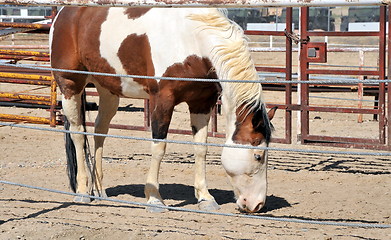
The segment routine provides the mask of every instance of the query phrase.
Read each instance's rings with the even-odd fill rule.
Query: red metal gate
[[[386,106],[390,106],[389,101],[386,105],[386,83],[380,83],[374,86],[366,84],[361,84],[364,88],[369,88],[377,94],[378,98],[378,106],[371,108],[362,108],[358,107],[354,108],[334,107],[323,107],[311,105],[309,98],[310,89],[309,84],[300,84],[300,90],[301,104],[300,108],[301,114],[301,144],[314,144],[343,147],[352,147],[382,149],[390,149],[391,145],[389,141],[387,143],[386,134],[387,121],[386,118]],[[332,32],[310,31],[308,29],[309,8],[304,6],[301,10],[300,35],[301,39],[309,39],[314,36],[360,37],[361,36],[374,36],[378,38],[379,54],[379,65],[377,70],[368,70],[358,69],[360,70],[323,69],[315,68],[309,64],[312,62],[327,62],[327,48],[326,43],[320,42],[301,42],[300,57],[300,72],[301,80],[309,80],[312,74],[320,75],[324,74],[331,75],[337,75],[374,76],[378,79],[385,79],[385,74],[386,68],[385,64],[386,48],[386,7],[380,7],[380,31],[376,32]],[[309,112],[319,112],[353,113],[364,114],[373,114],[378,116],[378,138],[357,138],[341,136],[325,136],[310,134]],[[315,55],[309,56],[310,49]]]
[[[285,138],[274,139],[275,142],[286,143],[291,143],[292,139],[292,111],[300,111],[300,129],[298,137],[302,144],[311,144],[344,147],[348,147],[391,150],[391,141],[387,139],[391,134],[391,128],[386,115],[387,113],[390,120],[391,115],[391,100],[385,95],[391,96],[391,89],[387,87],[387,83],[381,83],[376,85],[360,84],[341,84],[345,87],[322,84],[285,84],[277,86],[274,84],[263,84],[265,90],[285,90],[285,104],[268,104],[270,108],[276,106],[285,111]],[[272,67],[257,67],[257,71],[285,73],[285,80],[292,80],[292,38],[298,43],[300,47],[299,62],[299,72],[300,80],[307,81],[311,79],[309,75],[337,75],[372,76],[382,80],[386,78],[386,7],[380,7],[380,30],[376,32],[347,32],[325,31],[309,31],[308,27],[309,19],[309,7],[302,7],[300,10],[300,38],[292,32],[292,8],[286,8],[286,31],[246,31],[246,34],[251,35],[287,36],[286,41],[286,59],[284,68]],[[312,42],[311,37],[317,36],[353,37],[368,36],[374,36],[378,38],[379,54],[379,65],[377,70],[362,70],[322,69],[313,67],[310,63],[327,63],[327,43],[323,42]],[[378,138],[365,138],[338,136],[331,136],[315,135],[310,132],[310,112],[324,112],[353,114],[373,114],[378,119]],[[339,106],[328,107],[312,105],[309,100],[309,94],[313,89],[328,91],[332,88],[336,91],[345,91],[352,87],[369,91],[376,97],[378,102],[377,106],[364,108],[360,106],[354,107],[337,107]],[[300,94],[301,101],[297,104],[292,104],[292,92],[295,88]],[[389,67],[390,66],[391,54],[388,50]],[[389,37],[388,42],[390,46],[391,41]],[[391,77],[390,71],[388,72],[389,78]]]

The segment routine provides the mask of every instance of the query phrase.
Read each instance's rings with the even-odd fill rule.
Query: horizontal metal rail
[[[40,0],[0,0],[0,4],[24,5],[28,5],[32,6],[36,5],[45,6],[88,6],[103,7],[101,6],[110,7],[234,7],[238,8],[259,7],[293,7],[316,6],[376,6],[389,5],[391,4],[390,0],[362,0],[358,1],[336,0],[310,0],[306,1],[298,0],[294,1],[290,0],[243,0],[239,1],[235,0],[150,0],[146,1],[142,0],[92,0],[87,1],[83,0],[58,0],[54,1]]]
[[[37,102],[38,104],[45,105],[50,105],[51,103],[51,97],[49,96],[44,96],[28,94],[9,93],[5,92],[0,92],[0,98],[5,98],[21,100],[29,100]]]
[[[29,56],[19,55],[21,56],[13,55],[1,55],[0,53],[0,59],[13,60],[18,61],[22,60],[37,61],[42,61],[46,62],[51,60],[50,59],[49,57],[43,57]]]
[[[117,74],[97,72],[83,71],[71,70],[54,68],[50,68],[38,67],[29,65],[17,64],[19,65],[12,64],[0,63],[0,66],[11,67],[16,67],[29,69],[49,71],[58,72],[62,72],[83,74],[101,76],[124,77],[129,78],[152,79],[180,81],[208,82],[215,82],[238,83],[278,83],[285,84],[289,83],[296,84],[341,84],[345,85],[361,83],[367,84],[390,83],[391,79],[367,79],[363,80],[351,78],[335,78],[328,80],[267,80],[263,79],[259,80],[239,80],[217,79],[191,78],[164,77],[147,76],[139,75],[135,75]],[[263,76],[275,76],[275,74],[263,74]]]
[[[49,46],[47,45],[0,45],[0,49],[49,49]]]
[[[46,52],[29,51],[15,50],[0,49],[0,55],[9,55],[26,56],[32,56],[41,57],[45,57],[49,58],[50,56],[50,54]]]
[[[14,78],[19,79],[34,80],[45,81],[49,81],[53,80],[53,77],[51,76],[46,76],[34,74],[28,74],[14,73],[0,72],[0,78]],[[12,66],[11,64],[10,66]]]
[[[24,122],[38,124],[50,124],[51,122],[49,118],[39,117],[30,116],[26,116],[10,114],[0,114],[0,120],[4,121],[19,122]]]
[[[20,79],[14,78],[6,78],[2,79],[0,76],[0,82],[5,83],[23,84],[36,85],[42,85],[49,86],[51,85],[51,81],[39,80]]]
[[[178,144],[189,145],[193,145],[215,147],[223,147],[239,149],[244,149],[267,150],[271,151],[292,152],[305,153],[328,154],[346,155],[365,156],[386,156],[391,157],[391,152],[387,151],[382,152],[376,151],[367,152],[359,151],[344,151],[334,150],[336,151],[328,150],[307,149],[291,148],[267,147],[260,146],[256,146],[236,144],[230,144],[206,143],[195,142],[175,140],[146,138],[142,137],[125,136],[106,134],[93,133],[67,130],[54,128],[46,128],[34,126],[25,125],[9,123],[4,122],[0,122],[0,126],[6,126],[20,128],[35,130],[43,131],[64,133],[77,134],[89,136],[101,136],[111,138],[133,140],[153,142],[162,142]]]
[[[24,23],[6,22],[0,22],[0,27],[4,27],[21,28],[37,29],[49,31],[51,26],[51,24],[46,24],[28,23]],[[3,2],[1,1],[0,1],[1,4]]]

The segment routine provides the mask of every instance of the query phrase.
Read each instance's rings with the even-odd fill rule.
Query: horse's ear
[[[268,111],[268,113],[267,114],[270,121],[273,119],[275,113],[278,108],[277,106],[272,108]]]

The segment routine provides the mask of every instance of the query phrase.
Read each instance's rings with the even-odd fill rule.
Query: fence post
[[[359,101],[358,104],[358,108],[362,109],[361,108],[363,107],[363,101],[362,103],[363,97],[363,83],[358,83],[358,97]],[[364,65],[364,52],[361,48],[359,51],[359,70],[362,70]],[[358,123],[362,123],[363,121],[363,115],[362,113],[358,115]],[[359,76],[359,80],[364,80],[364,76],[360,75],[362,76]]]

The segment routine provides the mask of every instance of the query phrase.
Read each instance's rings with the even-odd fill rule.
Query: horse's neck
[[[219,79],[224,80],[259,80],[255,67],[250,55],[246,41],[243,36],[243,32],[238,29],[235,26],[230,29],[214,35],[210,33],[208,37],[210,42],[209,46],[213,46],[209,51],[211,55],[210,57],[213,66]],[[228,142],[231,138],[236,128],[236,111],[238,107],[251,103],[256,106],[262,101],[261,96],[262,88],[259,83],[230,83],[224,81],[220,83],[222,88],[222,96],[223,106],[227,121],[227,127],[226,132]]]

